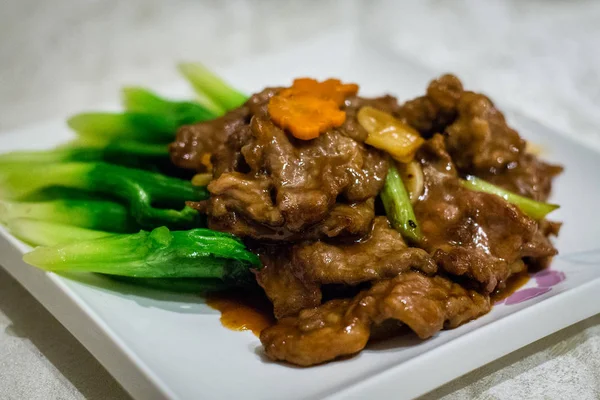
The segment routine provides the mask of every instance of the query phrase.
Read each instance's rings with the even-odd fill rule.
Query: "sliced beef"
[[[417,157],[422,166],[425,180],[424,194],[414,205],[415,212],[424,235],[422,246],[430,252],[439,266],[450,274],[469,277],[479,283],[484,291],[489,292],[502,287],[510,276],[524,269],[523,257],[543,258],[556,254],[556,250],[544,235],[537,222],[528,217],[517,208],[498,196],[469,190],[460,185],[456,169],[446,150],[444,139],[441,135],[436,135],[424,145]]]
[[[295,315],[302,309],[315,307],[321,304],[321,294],[320,285],[314,282],[299,278],[295,273],[291,259],[291,249],[280,246],[271,246],[266,248],[256,249],[264,266],[255,274],[258,283],[264,290],[267,296],[274,306],[274,314],[277,319],[291,315]]]
[[[295,315],[303,309],[320,304],[321,298],[321,286],[333,284],[354,285],[394,277],[403,272],[411,270],[419,270],[428,275],[437,273],[437,266],[427,252],[421,249],[407,247],[400,234],[391,228],[386,217],[379,217],[374,220],[370,235],[358,242],[351,241],[343,242],[338,239],[331,244],[321,241],[304,243],[291,246],[268,246],[257,250],[261,256],[264,266],[256,275],[258,282],[274,305],[275,314],[278,319],[287,316]]]
[[[488,312],[490,308],[489,297],[464,288],[440,276],[428,277],[416,272],[408,272],[391,279],[380,281],[371,288],[362,292],[353,299],[332,300],[319,307],[303,310],[298,316],[285,318],[272,327],[265,329],[260,338],[268,357],[274,360],[281,360],[303,366],[318,364],[346,355],[351,355],[363,349],[367,344],[373,324],[381,324],[391,319],[400,321],[412,329],[420,338],[427,339],[443,328],[451,329]]]
[[[263,111],[269,99],[282,88],[267,88],[251,97],[244,105],[216,119],[195,124],[182,126],[178,131],[175,140],[170,146],[170,154],[172,162],[177,166],[186,169],[195,170],[199,172],[210,171],[210,161],[212,156],[221,154],[228,139],[237,132],[247,126],[250,117],[256,113]]]
[[[244,237],[280,241],[291,241],[338,236],[363,235],[367,233],[374,214],[373,200],[382,188],[388,166],[387,158],[377,150],[362,143],[364,134],[354,121],[357,107],[363,104],[379,105],[383,107],[391,107],[396,101],[392,98],[367,100],[351,97],[345,106],[347,117],[345,125],[329,131],[310,141],[296,139],[275,125],[268,117],[266,107],[268,95],[257,99],[253,97],[244,107],[249,109],[250,121],[227,136],[222,147],[212,159],[214,166],[214,179],[208,187],[211,197],[208,204],[201,206],[209,214],[209,227]]]
[[[445,129],[447,149],[459,171],[478,175],[480,171],[500,170],[506,167],[509,163],[516,162],[525,148],[525,141],[521,139],[517,132],[508,126],[503,115],[485,95],[464,91],[458,104],[458,119]]]
[[[386,217],[377,217],[374,222],[371,234],[363,240],[357,243],[340,243],[332,244],[321,241],[305,244],[295,245],[294,250],[294,267],[300,270],[307,279],[325,284],[340,284],[355,285],[361,282],[391,278],[412,268],[420,270],[427,274],[434,274],[437,270],[437,266],[425,251],[421,249],[407,247],[399,232],[391,228]]]
[[[507,123],[504,116],[485,95],[464,90],[460,81],[454,75],[445,75],[429,83],[426,95],[407,102],[395,111],[396,116],[417,129],[425,137],[430,137],[437,132],[446,135],[446,146],[460,175],[475,175],[514,192],[541,201],[547,200],[550,192],[552,179],[561,172],[562,168],[539,160],[535,155],[529,154],[525,151],[525,141]]]
[[[552,180],[563,171],[563,167],[551,164],[538,159],[535,155],[526,153],[521,155],[517,161],[509,164],[503,169],[498,171],[493,169],[479,172],[479,177],[503,188],[538,201],[546,201],[550,194],[552,186]]]
[[[395,114],[404,122],[412,126],[420,132],[426,138],[430,137],[434,134],[443,132],[447,126],[453,122],[457,116],[457,107],[463,93],[463,86],[459,79],[453,75],[447,74],[431,82],[428,87],[426,95],[407,102],[401,106]]]

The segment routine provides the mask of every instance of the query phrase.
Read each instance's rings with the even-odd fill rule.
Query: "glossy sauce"
[[[530,276],[527,270],[510,277],[506,283],[505,287],[492,293],[490,297],[492,304],[496,302],[501,301],[507,298],[514,293],[523,286],[530,280]]]
[[[272,305],[264,295],[257,293],[252,293],[237,290],[237,291],[229,291],[219,292],[207,295],[206,302],[210,307],[221,312],[221,316],[220,320],[223,326],[235,331],[251,331],[258,337],[261,331],[275,323]]]

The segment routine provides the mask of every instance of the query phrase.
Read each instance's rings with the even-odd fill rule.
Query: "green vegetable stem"
[[[169,207],[182,207],[185,201],[199,201],[208,198],[209,194],[205,187],[192,186],[191,182],[147,171],[119,166],[100,162],[94,163],[68,163],[43,165],[23,165],[19,167],[12,165],[4,168],[0,167],[0,198],[16,199],[30,195],[39,190],[54,186],[81,189],[118,198],[129,205],[129,212],[140,226],[151,228],[164,225],[172,227],[190,227],[197,226],[199,216],[196,210],[186,206],[180,210],[169,208],[158,208],[157,205]]]
[[[218,115],[210,111],[198,103],[190,101],[173,101],[162,98],[150,91],[143,88],[135,87],[127,87],[122,90],[122,98],[125,109],[130,112],[146,113],[160,115],[170,119],[178,126],[209,120],[216,118]]]
[[[221,115],[232,109],[236,108],[244,104],[247,99],[245,95],[233,88],[203,65],[199,63],[182,63],[178,65],[180,71],[191,84],[199,97],[198,101],[217,115]]]
[[[252,276],[249,268],[261,266],[257,256],[246,250],[243,244],[233,236],[205,229],[195,229],[187,231],[171,231],[165,227],[159,227],[150,232],[142,231],[136,234],[119,234],[88,241],[80,241],[60,246],[38,248],[24,256],[25,262],[48,271],[81,271],[142,278],[200,278],[217,279],[227,282],[243,283],[249,281]]]
[[[473,190],[497,195],[503,198],[510,203],[518,207],[523,213],[536,220],[541,220],[549,213],[559,208],[559,205],[541,202],[522,196],[516,194],[494,185],[474,176],[467,176],[465,180],[461,180],[461,185],[466,188]]]
[[[141,229],[129,213],[127,207],[122,204],[113,201],[105,200],[60,199],[42,202],[20,202],[0,201],[0,223],[7,224],[10,220],[23,218],[65,224],[85,228],[118,233],[135,232]]]
[[[413,242],[418,242],[423,238],[417,222],[408,194],[397,169],[395,165],[391,164],[383,188],[380,194],[387,216],[390,221],[392,226],[402,234],[406,238]]]
[[[75,161],[80,162],[102,161],[129,166],[134,166],[145,165],[154,166],[159,163],[169,161],[169,156],[168,145],[164,144],[149,144],[133,141],[117,140],[117,141],[106,143],[91,143],[88,141],[83,144],[78,144],[45,151],[20,151],[7,153],[0,155],[0,165],[15,163],[43,164]]]
[[[53,246],[66,244],[81,241],[91,240],[114,235],[114,233],[92,230],[59,223],[43,221],[25,218],[15,218],[7,221],[6,226],[12,235],[29,244],[35,246]]]

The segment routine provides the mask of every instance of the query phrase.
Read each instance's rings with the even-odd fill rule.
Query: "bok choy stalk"
[[[217,117],[218,115],[210,111],[198,103],[190,101],[173,101],[162,98],[150,91],[143,88],[135,87],[127,87],[122,90],[123,105],[127,111],[134,112],[162,115],[171,119],[179,126],[213,119]]]
[[[409,196],[398,171],[395,165],[391,163],[383,188],[380,195],[387,216],[390,221],[393,228],[397,230],[406,238],[413,242],[417,243],[423,238],[417,222],[411,203]]]
[[[167,144],[148,144],[139,142],[119,140],[103,144],[87,142],[45,151],[19,151],[2,154],[0,156],[0,165],[15,163],[42,164],[66,162],[74,161],[81,162],[102,161],[132,166],[145,165],[143,164],[154,165],[169,159],[169,153]]]
[[[7,221],[6,226],[12,235],[29,244],[35,246],[53,246],[71,243],[79,241],[91,240],[114,235],[114,233],[100,231],[77,227],[65,224],[37,220],[24,218],[15,218]]]
[[[93,240],[75,242],[60,246],[37,248],[23,257],[25,262],[48,271],[82,271],[140,278],[199,278],[216,279],[228,282],[240,283],[250,281],[252,277],[250,267],[260,267],[260,261],[256,255],[246,250],[242,242],[230,235],[206,229],[195,229],[187,231],[171,231],[165,227],[159,227],[150,232],[142,231],[136,234],[117,234]]]
[[[67,121],[68,126],[82,138],[86,139],[110,141],[121,139],[119,140],[141,141],[147,143],[168,143],[172,141],[179,126],[178,122],[171,118],[160,114],[155,114],[132,112],[117,113],[103,112],[89,112],[75,115]]]
[[[191,84],[199,97],[198,101],[213,112],[219,115],[221,115],[232,109],[239,107],[247,100],[248,97],[233,88],[203,65],[199,63],[182,63],[178,65],[179,70]]]
[[[209,195],[206,188],[193,186],[191,182],[146,171],[98,162],[94,163],[69,163],[42,165],[22,165],[17,167],[13,164],[0,168],[0,198],[15,199],[27,196],[41,189],[56,186],[79,189],[120,198],[129,205],[129,212],[140,226],[151,228],[164,225],[177,228],[198,226],[199,215],[197,211],[187,206],[180,210],[155,207],[159,205],[167,207],[182,206],[185,201],[198,201],[206,199]]]
[[[12,220],[24,218],[32,220],[44,221],[70,225],[78,227],[118,233],[135,232],[139,230],[139,226],[129,213],[127,207],[122,204],[112,201],[91,199],[87,200],[75,199],[62,199],[42,202],[20,202],[0,201],[0,223],[5,224]]]
[[[465,180],[461,180],[461,185],[466,188],[473,190],[497,195],[503,198],[508,202],[518,207],[523,213],[536,220],[541,220],[549,213],[559,208],[559,205],[541,202],[522,196],[516,194],[494,185],[474,176],[467,176]]]

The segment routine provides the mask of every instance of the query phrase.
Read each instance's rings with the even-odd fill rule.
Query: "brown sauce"
[[[530,278],[528,271],[523,271],[523,272],[516,274],[512,276],[507,280],[506,285],[503,289],[499,289],[492,293],[490,297],[492,304],[496,302],[501,301],[507,298],[514,293],[528,282]]]
[[[220,320],[223,326],[235,331],[251,331],[258,337],[261,331],[275,323],[275,319],[272,306],[268,299],[261,293],[243,291],[235,290],[214,293],[207,295],[206,302],[210,307],[221,312],[221,316]]]

